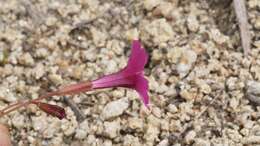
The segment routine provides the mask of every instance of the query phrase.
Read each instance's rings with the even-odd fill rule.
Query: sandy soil
[[[133,90],[118,88],[95,91],[73,96],[74,101],[86,116],[84,121],[78,122],[72,110],[64,104],[61,97],[54,97],[46,102],[66,107],[67,118],[62,120],[47,115],[34,106],[14,112],[0,119],[2,123],[8,124],[14,145],[25,146],[30,145],[47,146],[74,146],[86,145],[97,146],[151,146],[155,145],[164,146],[172,145],[177,146],[185,145],[200,146],[231,146],[254,145],[260,144],[260,70],[260,0],[247,0],[247,5],[252,41],[252,46],[249,56],[245,57],[241,46],[238,27],[231,0],[146,0],[142,1],[134,0],[69,0],[65,1],[61,0],[0,0],[0,108],[4,107],[12,102],[19,100],[37,98],[41,93],[56,89],[60,86],[85,80],[93,80],[100,76],[117,71],[126,65],[130,50],[131,40],[139,38],[149,54],[150,58],[145,70],[150,87],[151,111],[147,111],[139,99],[138,94]],[[114,106],[123,106],[112,113],[107,113]]]

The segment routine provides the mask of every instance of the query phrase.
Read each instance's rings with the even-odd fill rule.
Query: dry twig
[[[66,96],[64,96],[64,100],[66,104],[70,107],[75,114],[78,121],[81,122],[85,119],[84,113],[83,113],[72,99]]]
[[[234,7],[235,11],[239,26],[240,30],[240,34],[242,43],[242,45],[244,52],[245,55],[249,55],[248,54],[250,50],[251,40],[251,38],[249,30],[249,26],[247,18],[247,13],[246,9],[245,2],[244,0],[234,0]]]

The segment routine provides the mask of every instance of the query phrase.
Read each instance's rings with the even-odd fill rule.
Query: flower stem
[[[65,87],[59,89],[55,91],[49,92],[35,99],[31,100],[22,101],[18,101],[17,103],[12,104],[1,110],[0,111],[0,117],[1,117],[9,113],[22,107],[25,107],[29,105],[30,104],[34,104],[39,101],[53,96],[60,96],[70,94],[70,95],[78,93],[87,91],[92,90],[92,83],[87,81],[84,82],[70,85],[69,85]]]

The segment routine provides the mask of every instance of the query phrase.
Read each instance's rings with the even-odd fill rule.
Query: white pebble
[[[78,128],[76,129],[76,133],[75,138],[82,139],[86,138],[88,131],[89,133],[89,128],[88,121],[86,120],[81,123],[80,124]]]
[[[196,132],[192,130],[190,131],[189,131],[185,137],[185,142],[189,144],[190,143],[193,141],[196,136]]]
[[[105,122],[104,125],[104,134],[110,138],[114,138],[118,136],[118,133],[120,129],[120,122],[116,121],[111,121],[113,122]]]
[[[119,116],[128,108],[129,104],[128,100],[127,98],[123,98],[115,101],[113,101],[107,104],[104,108],[102,112],[102,114],[101,114],[104,119],[108,119]]]

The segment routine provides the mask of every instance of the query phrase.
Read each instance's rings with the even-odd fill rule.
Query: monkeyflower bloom
[[[148,58],[148,56],[144,49],[144,48],[141,47],[141,43],[139,41],[135,40],[132,45],[132,50],[127,66],[120,71],[119,72],[108,75],[105,76],[91,82],[92,84],[92,88],[95,89],[113,87],[125,87],[129,88],[134,89],[138,92],[145,106],[148,106],[149,102],[148,91],[148,82],[144,77],[144,66],[146,65]]]
[[[22,102],[18,102],[14,104],[10,105],[6,108],[2,109],[0,112],[0,117],[8,113],[21,107],[26,106],[30,104],[34,104],[38,106],[41,110],[47,113],[60,119],[64,118],[66,116],[64,108],[58,106],[40,102],[40,100],[53,96],[60,96],[70,94],[77,94],[81,92],[84,92],[97,89],[116,87],[123,87],[132,89],[136,90],[139,94],[142,101],[147,108],[149,103],[148,88],[148,82],[144,76],[144,66],[147,64],[148,56],[144,48],[142,48],[141,44],[138,40],[134,40],[132,44],[130,57],[126,66],[121,70],[115,73],[107,75],[92,81],[85,81],[78,83],[66,86],[54,91],[47,93],[40,97],[36,99]]]
[[[141,47],[141,43],[137,40],[134,40],[132,44],[130,57],[129,58],[127,66],[125,67],[121,70],[115,73],[107,75],[92,81],[87,81],[62,88],[61,89],[57,91],[57,95],[72,94],[91,90],[96,89],[108,88],[113,87],[124,87],[136,90],[139,94],[145,106],[147,107],[149,103],[148,88],[148,81],[145,79],[144,74],[144,66],[146,65],[148,58],[148,56],[144,48]]]

